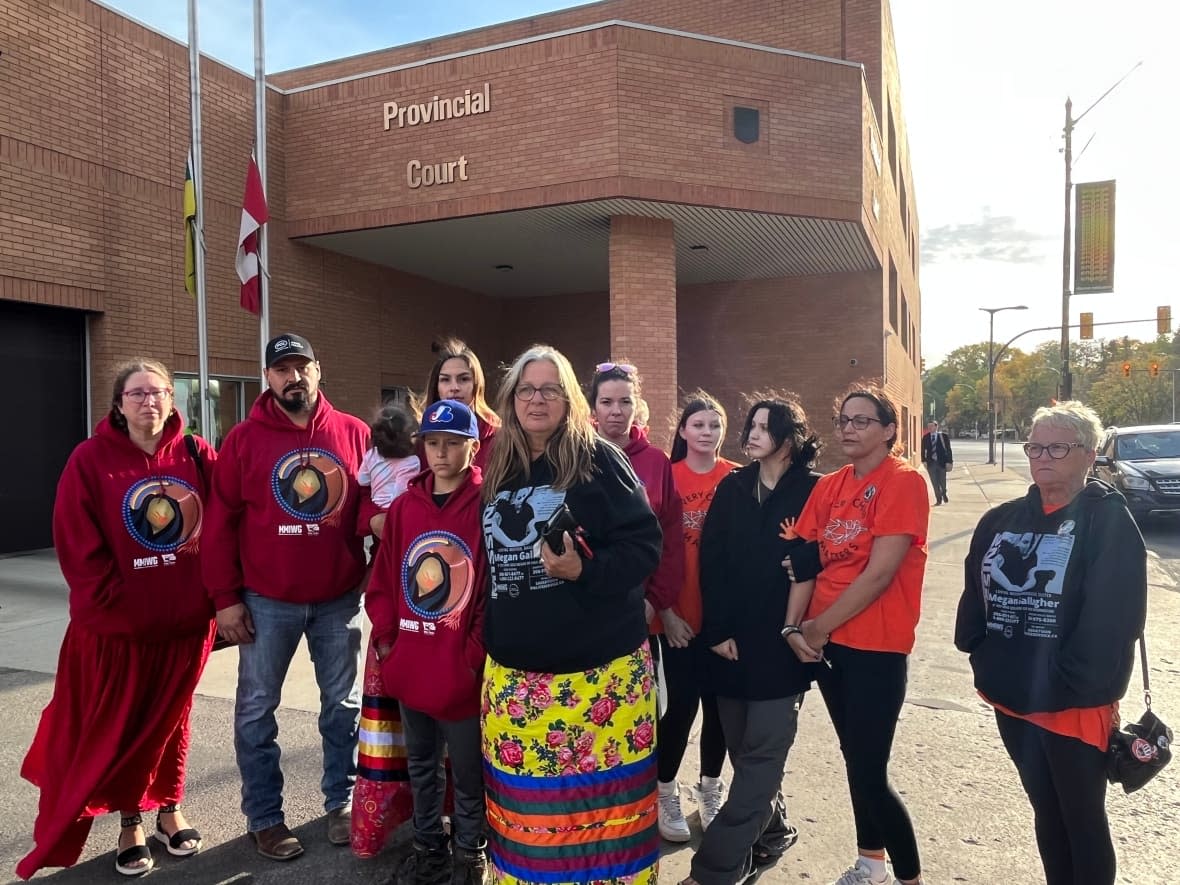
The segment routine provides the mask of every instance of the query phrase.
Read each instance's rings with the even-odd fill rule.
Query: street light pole
[[[1070,369],[1069,341],[1070,299],[1072,295],[1071,275],[1072,237],[1071,199],[1072,193],[1072,136],[1074,128],[1078,123],[1141,65],[1141,61],[1136,64],[1075,119],[1072,115],[1072,102],[1068,97],[1065,104],[1064,149],[1065,176],[1062,296],[1061,348],[1061,400],[1072,400],[1072,375]]]
[[[988,441],[988,465],[995,465],[995,431],[994,376],[997,361],[994,352],[994,315],[999,312],[1007,310],[1024,310],[1028,309],[1026,305],[1017,305],[994,308],[978,308],[989,313],[988,385],[988,424],[989,428]]]

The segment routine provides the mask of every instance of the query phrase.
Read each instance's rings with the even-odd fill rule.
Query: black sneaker
[[[488,863],[486,853],[483,849],[466,849],[456,846],[454,852],[453,872],[451,878],[451,885],[485,885],[489,880]]]
[[[447,885],[451,878],[451,856],[447,847],[431,849],[414,842],[411,853],[402,863],[391,881],[391,885]]]

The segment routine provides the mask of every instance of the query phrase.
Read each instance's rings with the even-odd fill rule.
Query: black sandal
[[[157,815],[155,838],[165,845],[169,854],[178,857],[186,857],[194,855],[201,850],[203,840],[200,832],[192,828],[181,829],[169,836],[163,827],[159,815],[163,813],[174,813],[179,809],[177,804],[159,807]],[[187,842],[195,843],[192,847],[188,848],[181,847]]]
[[[145,845],[134,845],[116,853],[115,870],[122,875],[130,877],[138,877],[146,874],[154,868],[154,861],[150,849]],[[142,817],[139,813],[128,817],[121,817],[121,829],[142,826]]]

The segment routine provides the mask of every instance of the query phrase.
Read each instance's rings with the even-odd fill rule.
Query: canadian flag
[[[235,261],[237,272],[241,282],[240,303],[243,308],[256,315],[261,315],[260,270],[258,251],[260,227],[269,221],[268,208],[260,173],[255,158],[252,152],[246,179],[238,245]]]

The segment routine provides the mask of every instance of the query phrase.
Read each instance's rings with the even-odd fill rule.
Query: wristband
[[[801,634],[802,632],[801,628],[797,625],[789,624],[784,626],[780,632],[780,634],[784,640],[788,640],[791,635],[796,634]]]

